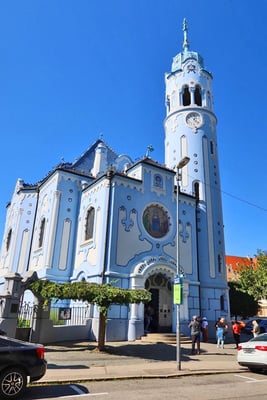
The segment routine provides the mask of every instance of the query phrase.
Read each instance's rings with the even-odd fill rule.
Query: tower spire
[[[183,47],[184,51],[187,51],[189,49],[188,32],[188,27],[186,18],[184,18],[183,23],[183,30],[184,36]]]

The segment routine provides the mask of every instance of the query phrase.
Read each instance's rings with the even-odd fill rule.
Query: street
[[[95,398],[99,400],[115,400],[127,398],[127,400],[143,400],[144,398],[148,400],[161,400],[167,398],[181,398],[184,400],[197,400],[201,399],[210,400],[233,400],[237,399],[252,400],[256,398],[267,399],[267,373],[257,374],[249,372],[225,374],[221,374],[194,376],[183,376],[178,378],[166,379],[120,380],[87,382],[87,383],[68,385],[67,384],[42,386],[35,385],[32,387],[28,388],[21,400],[58,400],[62,399],[77,400],[85,400]]]

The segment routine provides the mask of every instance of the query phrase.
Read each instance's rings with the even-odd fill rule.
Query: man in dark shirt
[[[197,316],[193,316],[192,320],[191,321],[188,326],[191,330],[192,345],[192,349],[191,354],[194,355],[195,353],[195,346],[197,343],[197,354],[200,354],[200,339],[201,325],[197,318]]]

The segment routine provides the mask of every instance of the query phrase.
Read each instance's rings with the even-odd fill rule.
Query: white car
[[[237,359],[239,365],[248,367],[252,371],[256,372],[262,370],[267,370],[267,333],[263,333],[256,337],[254,337],[247,342],[238,344],[238,348]]]

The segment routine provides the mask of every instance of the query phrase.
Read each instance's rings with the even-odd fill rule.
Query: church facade
[[[7,274],[17,273],[23,276],[34,270],[40,279],[48,279],[56,282],[81,281],[104,283],[111,282],[123,288],[139,289],[146,288],[152,293],[153,329],[157,331],[176,332],[176,306],[173,302],[173,281],[178,272],[183,275],[183,303],[180,307],[181,331],[188,334],[188,322],[194,314],[204,316],[212,323],[222,316],[229,318],[229,306],[225,259],[224,239],[216,126],[217,121],[213,109],[212,75],[205,69],[202,57],[189,48],[187,24],[184,20],[183,31],[184,41],[182,51],[174,57],[170,72],[165,74],[166,92],[165,96],[166,116],[164,123],[165,135],[165,165],[161,165],[150,157],[149,153],[141,160],[133,162],[129,156],[116,154],[104,141],[99,139],[74,162],[60,164],[36,184],[27,184],[21,178],[17,181],[12,198],[8,206],[0,260],[0,295]],[[129,306],[111,306],[108,317],[107,340],[135,340],[144,334],[145,309],[143,304]],[[92,306],[90,318],[95,322],[98,318],[98,309]],[[181,168],[176,167],[186,157],[189,162]],[[92,330],[98,324],[92,322]]]

